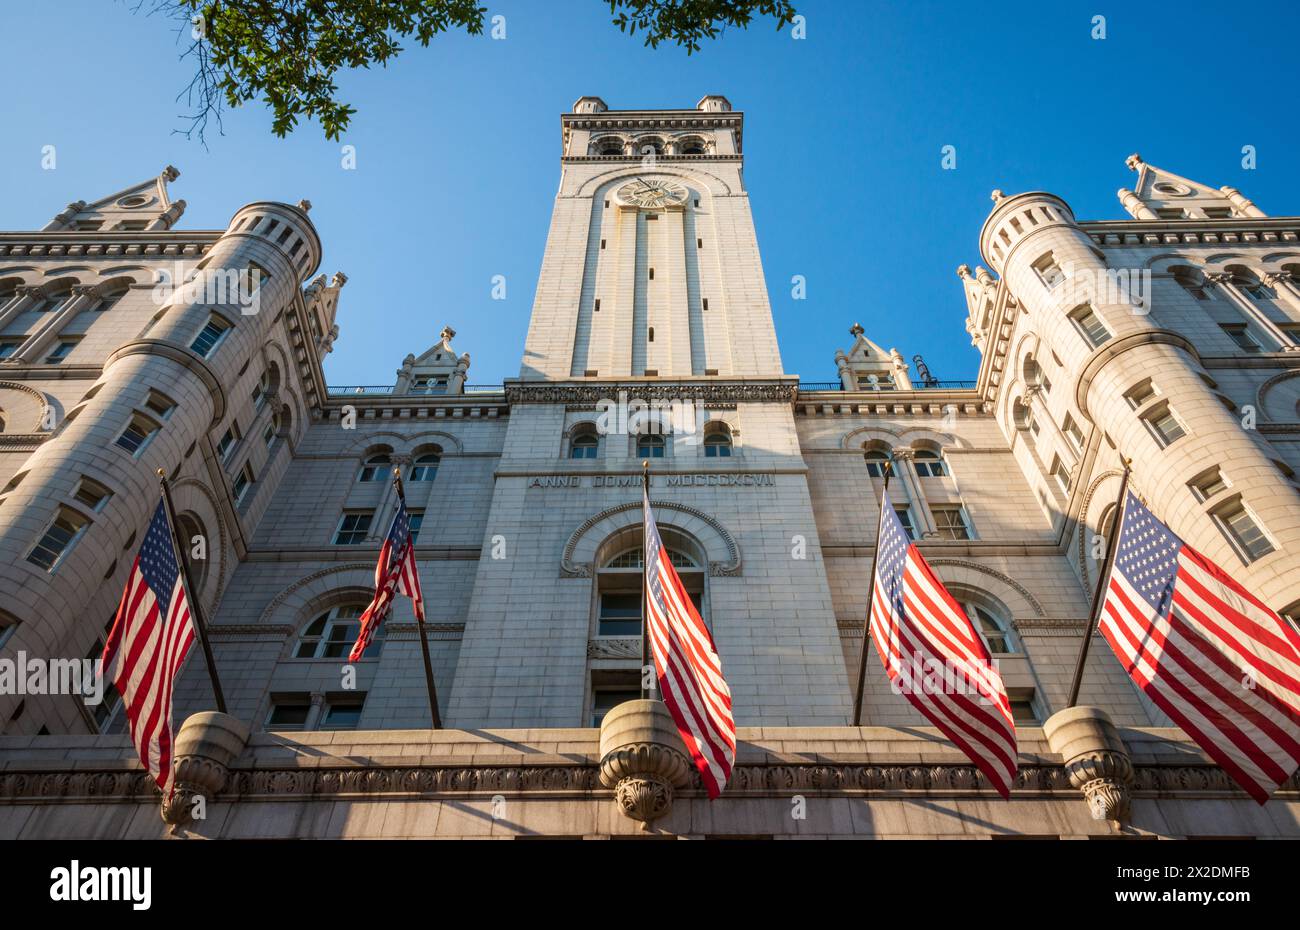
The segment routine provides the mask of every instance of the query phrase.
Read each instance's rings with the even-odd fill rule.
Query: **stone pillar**
[[[0,311],[0,333],[19,315],[29,310],[39,301],[44,300],[43,289],[39,286],[30,285],[17,287],[14,292],[14,296]]]
[[[1243,195],[1236,189],[1229,186],[1224,186],[1219,189],[1244,216],[1262,218],[1268,216],[1257,207],[1254,203]]]
[[[242,752],[249,736],[249,727],[232,716],[216,712],[203,712],[189,716],[176,735],[174,757],[175,773],[174,792],[170,798],[163,798],[160,812],[163,820],[177,830],[191,822],[196,800],[200,796],[208,803],[225,788],[229,775],[229,767]]]
[[[66,302],[56,311],[50,312],[48,316],[23,342],[10,357],[9,361],[14,364],[40,364],[40,354],[49,343],[78,313],[97,302],[97,288],[90,286],[75,286],[72,290],[72,299]]]
[[[170,230],[183,214],[187,205],[184,199],[176,201],[165,211],[156,218],[146,229],[150,230]]]
[[[893,366],[893,376],[896,388],[900,390],[911,390],[913,386],[908,369],[908,364],[897,349],[891,349],[890,353]]]
[[[639,821],[647,831],[654,820],[670,812],[676,790],[692,784],[692,767],[674,723],[665,705],[660,700],[634,700],[615,706],[603,719],[600,732],[600,777],[602,785],[615,791],[615,803],[626,817]]]
[[[470,362],[470,356],[468,352],[460,357],[454,370],[449,376],[447,390],[447,394],[463,394]]]
[[[894,473],[903,488],[906,499],[909,504],[917,540],[933,537],[938,534],[920,488],[919,479],[914,463],[915,450],[909,446],[891,449],[891,459]]]
[[[1129,820],[1131,802],[1130,787],[1133,781],[1133,771],[1127,748],[1110,718],[1102,709],[1090,706],[1075,706],[1056,713],[1044,722],[1043,729],[1051,750],[1062,757],[1071,784],[1083,793],[1094,820],[1109,820],[1123,824]]]
[[[1278,294],[1280,299],[1291,306],[1293,310],[1300,311],[1300,287],[1297,283],[1295,278],[1290,272],[1268,272],[1263,275],[1264,282],[1273,288]],[[1278,328],[1285,338],[1283,346],[1284,351],[1300,351],[1300,345],[1287,329]]]
[[[1157,220],[1157,216],[1133,191],[1126,188],[1120,188],[1117,193],[1120,203],[1133,218],[1140,220]]]
[[[842,350],[837,350],[835,357],[837,368],[837,372],[841,382],[843,390],[848,391],[852,391],[856,390],[856,385],[854,379],[854,374],[845,355]]]

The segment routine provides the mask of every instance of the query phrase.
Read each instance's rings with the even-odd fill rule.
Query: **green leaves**
[[[689,55],[701,49],[701,40],[716,38],[727,25],[745,29],[756,15],[775,17],[777,30],[793,22],[796,13],[791,0],[608,0],[614,24],[632,36],[640,29],[645,35],[644,45],[655,49],[664,41],[683,46]]]

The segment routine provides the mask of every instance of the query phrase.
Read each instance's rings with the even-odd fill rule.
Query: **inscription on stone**
[[[775,475],[765,473],[741,473],[701,474],[652,475],[650,482],[652,487],[763,487],[775,485]],[[529,477],[528,488],[633,488],[641,486],[642,478],[637,475],[598,475],[592,476],[562,475],[545,475]]]

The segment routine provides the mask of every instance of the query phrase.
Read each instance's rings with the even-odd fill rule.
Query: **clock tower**
[[[552,218],[520,377],[526,380],[780,376],[782,371],[742,169],[743,117],[724,96],[705,96],[693,110],[611,111],[599,97],[582,97],[563,118],[562,178]]]

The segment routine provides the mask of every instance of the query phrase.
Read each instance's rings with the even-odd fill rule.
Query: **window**
[[[249,281],[250,292],[259,289],[264,284],[270,281],[273,276],[264,267],[255,262],[250,261],[247,267],[247,273]],[[282,234],[280,241],[282,243],[291,230],[286,229],[285,234]]]
[[[1239,497],[1215,512],[1214,517],[1222,529],[1232,542],[1245,562],[1250,563],[1273,551],[1274,546]]]
[[[446,394],[449,382],[448,376],[432,377],[418,378],[414,383],[413,393],[421,394],[438,395]]]
[[[1255,339],[1245,324],[1220,324],[1221,328],[1238,348],[1248,353],[1253,354],[1263,352],[1262,347]]]
[[[373,517],[373,511],[344,513],[337,528],[334,545],[357,545],[365,542]]]
[[[333,659],[347,657],[360,632],[360,619],[366,605],[352,604],[335,607],[319,615],[302,630],[293,653],[293,658],[306,659]],[[385,626],[380,623],[375,636],[361,658],[368,659],[377,657],[382,648],[382,632]]]
[[[960,505],[939,505],[931,508],[939,538],[955,540],[967,540],[971,537],[964,510]]]
[[[436,478],[440,462],[440,456],[435,453],[424,453],[415,458],[410,474],[410,481],[415,482],[430,482]]]
[[[123,231],[145,231],[148,222],[144,220],[122,220],[113,229]]]
[[[409,527],[412,544],[417,544],[420,531],[424,517],[424,511],[408,511],[408,515]]]
[[[15,341],[4,341],[0,343],[0,359],[10,358],[17,349],[19,343]]]
[[[1230,486],[1217,466],[1201,473],[1187,483],[1197,500],[1203,502],[1207,500]]]
[[[249,487],[253,484],[254,480],[251,465],[246,463],[236,476],[232,487],[233,497],[236,504],[240,503],[244,498]]]
[[[2,616],[0,616],[0,648],[3,648],[18,628],[18,622]]]
[[[1179,421],[1174,415],[1166,401],[1154,407],[1141,417],[1144,422],[1161,447],[1166,447],[1187,433]]]
[[[1090,305],[1085,304],[1076,308],[1068,315],[1080,333],[1094,349],[1098,347],[1111,338],[1111,334],[1095,313]]]
[[[96,513],[102,510],[112,495],[106,487],[90,478],[83,476],[80,481],[74,494],[74,500]]]
[[[570,448],[570,459],[594,459],[598,458],[599,437],[593,433],[587,432],[578,435],[573,438]]]
[[[1032,267],[1044,285],[1049,290],[1053,289],[1065,280],[1065,275],[1055,259],[1053,253],[1049,252],[1034,262]]]
[[[875,373],[866,375],[859,375],[856,380],[858,390],[881,391],[892,391],[895,387],[892,377],[887,374],[878,374]]]
[[[231,425],[226,430],[217,444],[216,451],[219,459],[225,461],[229,453],[241,436],[241,431],[238,425],[237,421],[232,421]]]
[[[73,227],[75,231],[96,231],[101,229],[103,225],[103,220],[77,220]]]
[[[869,476],[875,478],[883,478],[884,476],[886,467],[889,462],[889,457],[887,453],[878,449],[865,451],[865,459],[867,471]]]
[[[1071,482],[1070,469],[1059,455],[1054,457],[1051,469],[1051,473],[1062,490],[1068,492]]]
[[[177,405],[164,395],[156,391],[150,390],[147,396],[144,406],[161,420],[166,420],[171,414]]]
[[[220,317],[213,315],[199,333],[189,347],[201,357],[208,358],[212,355],[231,329],[231,325]]]
[[[59,364],[70,354],[80,341],[79,339],[61,339],[44,359],[46,364]]]
[[[123,432],[116,441],[117,445],[126,450],[137,458],[160,429],[160,425],[137,411],[132,416]]]
[[[1261,283],[1256,282],[1242,285],[1242,290],[1246,293],[1254,300],[1259,301],[1276,299],[1276,293],[1271,286]]]
[[[1124,396],[1126,400],[1133,409],[1137,409],[1148,401],[1157,396],[1159,392],[1154,385],[1151,379],[1145,379],[1127,391]]]
[[[121,697],[113,682],[106,677],[104,678],[102,699],[99,703],[89,707],[93,719],[98,732],[103,733],[121,703]],[[105,637],[101,636],[96,638],[85,657],[93,662],[101,659],[105,646]],[[105,636],[110,632],[116,619],[116,614],[105,627]],[[0,646],[4,637],[0,634]]]
[[[910,509],[907,505],[895,504],[894,507],[897,515],[909,540],[916,540],[916,535],[911,516]]]
[[[664,437],[656,435],[638,437],[636,454],[638,458],[664,458],[666,445]]]
[[[382,481],[389,475],[391,463],[391,457],[386,453],[371,455],[365,461],[358,475],[358,482],[367,482]]]
[[[305,694],[279,695],[273,697],[271,708],[268,714],[265,725],[267,730],[289,731],[304,730],[311,710],[310,696]]]
[[[1231,218],[1233,209],[1225,207],[1206,207],[1204,210],[1205,217],[1209,219],[1224,219]]]
[[[1072,444],[1077,451],[1082,451],[1084,444],[1084,436],[1082,430],[1071,414],[1067,413],[1063,422],[1063,431],[1069,438]]]
[[[1289,621],[1298,628],[1300,628],[1300,600],[1283,608],[1279,611],[1279,615],[1285,620]],[[0,628],[0,646],[4,645],[4,631]]]
[[[265,403],[270,387],[270,372],[264,372],[258,382],[254,387],[251,395],[255,412],[260,412]]]
[[[914,466],[919,477],[944,477],[947,473],[944,461],[939,454],[930,450],[918,450],[914,456]]]
[[[641,693],[639,689],[628,687],[593,687],[591,727],[600,727],[604,717],[610,710],[625,702],[640,699]]]
[[[86,518],[66,507],[60,506],[53,522],[27,556],[29,562],[47,571],[52,571],[66,553],[82,535],[89,522]]]
[[[641,593],[601,593],[598,618],[598,636],[639,636],[641,632]]]
[[[1156,211],[1159,218],[1167,220],[1174,220],[1183,219],[1185,215],[1183,208],[1161,208]]]
[[[269,450],[274,446],[279,426],[279,416],[272,418],[266,425],[263,432],[263,438],[265,446]]]
[[[962,601],[961,605],[967,616],[976,626],[982,634],[992,654],[1009,654],[1018,652],[1013,635],[1010,631],[1010,625],[996,612],[982,604],[969,601]]]
[[[332,695],[328,696],[319,726],[319,730],[352,730],[357,729],[361,716],[366,695],[362,692],[344,695]]]
[[[1030,689],[1008,689],[1008,697],[1014,723],[1019,726],[1037,726],[1041,724],[1034,705],[1034,691]]]
[[[731,457],[733,449],[730,432],[723,429],[719,429],[707,434],[704,439],[704,452],[706,457]]]

